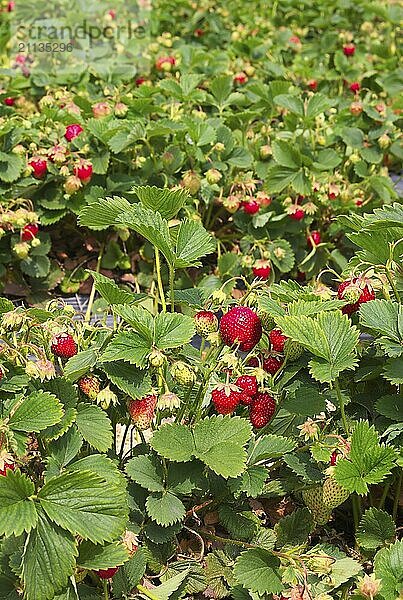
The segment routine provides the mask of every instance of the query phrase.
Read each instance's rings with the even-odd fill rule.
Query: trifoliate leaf
[[[38,517],[34,501],[30,497],[34,494],[35,488],[33,483],[23,474],[18,470],[14,472],[8,468],[5,476],[0,476],[0,535],[5,537],[21,535],[24,531],[28,532],[36,525]]]
[[[370,507],[364,514],[361,519],[356,535],[359,545],[367,549],[375,549],[393,541],[396,533],[396,528],[392,517],[384,511],[373,507]]]
[[[234,574],[237,581],[247,589],[260,594],[272,594],[282,592],[283,586],[279,570],[280,564],[280,560],[268,551],[261,549],[253,549],[242,553],[238,557],[234,567]]]
[[[177,496],[174,495],[169,492],[165,492],[161,493],[153,494],[147,498],[146,505],[147,513],[158,525],[169,526],[180,521],[184,518],[186,511],[184,506]]]

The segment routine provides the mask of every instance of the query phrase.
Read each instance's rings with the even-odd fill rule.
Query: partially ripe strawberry
[[[353,313],[359,310],[360,305],[367,302],[375,299],[375,294],[372,288],[363,278],[354,278],[353,279],[344,281],[339,285],[337,294],[340,300],[351,300],[351,303],[345,305],[342,309],[343,314],[351,315]]]
[[[361,87],[359,82],[354,82],[350,84],[349,89],[354,93],[355,93],[359,92]]]
[[[160,71],[171,71],[172,67],[176,65],[176,59],[172,56],[164,56],[157,59],[155,65],[157,70]]]
[[[67,333],[61,333],[54,336],[51,343],[51,350],[54,355],[59,357],[68,359],[76,355],[78,351],[78,347],[75,341],[71,335]]]
[[[312,79],[307,82],[307,86],[308,86],[310,90],[315,91],[317,90],[318,84],[317,80],[313,79]]]
[[[28,164],[33,169],[33,173],[32,174],[34,178],[40,179],[45,176],[45,175],[47,171],[47,161],[44,159],[39,157],[35,157],[30,160]]]
[[[281,367],[283,363],[282,359],[271,356],[267,356],[263,361],[263,369],[268,373],[272,375],[274,375]]]
[[[13,97],[6,97],[4,100],[4,104],[9,107],[14,106],[15,102],[16,99]]]
[[[116,568],[111,568],[104,570],[103,569],[96,571],[96,573],[100,578],[105,580],[110,579],[112,579],[119,569],[119,567],[114,567]]]
[[[83,127],[79,124],[72,124],[67,126],[65,132],[64,136],[66,140],[70,142],[71,141],[77,137],[83,132]]]
[[[245,392],[246,397],[241,400],[241,403],[245,405],[249,405],[254,397],[258,391],[257,378],[253,375],[242,375],[236,380],[235,385]]]
[[[259,211],[260,207],[259,203],[255,200],[248,200],[250,201],[246,201],[242,202],[242,208],[246,214],[250,214],[251,215],[255,214]]]
[[[289,217],[294,220],[299,221],[303,219],[305,215],[305,211],[301,208],[296,208],[293,213],[289,213]]]
[[[216,409],[218,413],[223,414],[229,414],[233,412],[241,402],[243,398],[243,393],[237,388],[239,387],[229,384],[220,385],[211,392],[213,402]]]
[[[270,394],[263,392],[258,393],[249,408],[250,420],[253,426],[258,429],[265,427],[269,423],[273,416],[275,412],[276,408],[276,403],[274,399]]]
[[[242,306],[232,308],[221,318],[220,325],[220,334],[225,345],[232,346],[239,343],[239,349],[245,352],[250,351],[260,340],[262,333],[262,327],[260,319],[257,315],[251,308]]]
[[[33,240],[37,235],[39,231],[39,228],[37,224],[33,223],[25,225],[21,232],[21,240],[25,242],[28,242]]]
[[[343,52],[345,56],[352,56],[356,53],[355,52],[356,49],[354,44],[350,43],[351,44],[344,45],[343,48]]]
[[[247,74],[243,72],[238,72],[234,77],[234,82],[241,85],[247,83],[248,79],[248,78]]]
[[[86,375],[81,378],[78,383],[80,389],[86,396],[92,400],[95,400],[100,390],[100,382],[98,378],[94,375]]]
[[[285,343],[288,338],[282,333],[280,329],[277,328],[272,330],[269,334],[269,338],[271,345],[272,350],[276,352],[283,352]]]
[[[315,230],[310,233],[307,237],[307,242],[308,246],[313,247],[314,245],[316,246],[321,243],[321,235],[319,231]]]
[[[204,31],[203,29],[197,28],[194,32],[194,36],[199,38],[203,36],[205,32]]]
[[[259,360],[257,357],[253,357],[249,359],[247,363],[248,366],[256,368],[260,366]]]
[[[145,430],[150,427],[154,417],[157,403],[157,396],[151,394],[137,400],[131,399],[128,403],[128,410],[132,420],[139,430]]]
[[[140,77],[136,79],[135,82],[136,85],[139,86],[143,85],[147,80],[145,77]]]
[[[271,267],[270,262],[266,260],[261,259],[263,260],[257,259],[259,260],[256,260],[253,267],[252,266],[252,271],[255,276],[260,278],[263,279],[268,279],[270,275],[271,271]]]
[[[88,184],[91,179],[93,172],[93,166],[91,162],[87,160],[81,160],[74,168],[74,175],[84,184]]]
[[[335,466],[338,458],[338,453],[337,451],[333,451],[330,458],[330,466]]]
[[[6,451],[8,450],[3,450],[1,451],[0,452],[0,476],[6,476],[8,470],[14,471],[15,469],[15,465],[13,456]]]
[[[195,326],[197,333],[203,337],[207,337],[211,333],[216,332],[218,328],[218,320],[215,314],[210,311],[204,310],[200,311],[194,315],[194,320]]]

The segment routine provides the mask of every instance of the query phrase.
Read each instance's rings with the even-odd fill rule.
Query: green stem
[[[171,313],[175,312],[175,304],[174,285],[175,269],[170,264],[169,267],[169,277],[170,295]]]
[[[166,305],[165,297],[161,274],[161,267],[160,254],[159,250],[155,247],[155,264],[157,275],[158,286],[160,299],[163,311],[164,313],[167,310]]]
[[[382,509],[386,500],[390,487],[390,482],[387,482],[384,487],[383,492],[381,498],[379,502],[378,509]]]
[[[344,399],[341,392],[338,379],[336,378],[334,382],[334,385],[337,397],[339,402],[341,415],[344,429],[347,437],[349,433],[348,428],[347,417],[346,419],[345,408]]]
[[[140,584],[139,583],[136,587],[140,592],[152,600],[159,600],[159,597],[155,595],[149,590],[142,585]]]
[[[103,580],[104,599],[105,600],[109,600],[108,582],[108,580]]]
[[[352,494],[352,504],[354,523],[355,530],[357,531],[359,524],[361,513],[360,499],[356,494]]]
[[[400,473],[397,485],[395,492],[394,502],[393,509],[393,518],[396,522],[398,510],[400,497],[401,490],[403,477],[403,469],[400,469]]]
[[[401,299],[399,293],[393,280],[393,278],[389,269],[386,269],[386,276],[390,285],[392,289],[397,302],[401,303]]]
[[[87,310],[85,316],[85,322],[90,324],[92,311],[96,290],[96,284],[94,279],[91,291],[88,304]],[[100,271],[105,245],[102,243],[99,253],[95,272],[98,274]]]

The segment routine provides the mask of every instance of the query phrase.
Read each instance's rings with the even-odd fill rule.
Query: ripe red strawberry
[[[359,82],[352,82],[349,87],[350,91],[353,91],[351,92],[355,93],[359,92],[361,87]]]
[[[39,228],[37,224],[33,223],[25,225],[21,232],[21,240],[25,242],[28,242],[33,240],[37,235],[39,231]]]
[[[288,338],[282,333],[280,329],[277,328],[272,330],[269,334],[269,338],[271,345],[272,350],[276,352],[283,352],[285,343]]]
[[[87,184],[91,179],[93,172],[93,166],[91,162],[86,160],[81,160],[74,168],[74,175],[79,178],[82,183]]]
[[[240,391],[238,387],[230,384],[223,384],[218,386],[211,393],[213,402],[216,409],[218,413],[223,414],[229,414],[233,412],[241,402],[242,399],[244,399],[244,394]]]
[[[30,160],[28,164],[33,169],[33,173],[32,174],[34,178],[40,179],[45,176],[45,175],[47,171],[47,161],[44,159],[40,157],[35,157]]]
[[[96,571],[96,572],[99,577],[104,580],[113,578],[119,569],[119,567],[113,567],[115,568],[111,568],[104,570],[103,569]]]
[[[15,469],[15,463],[11,462],[7,462],[7,459],[3,459],[2,461],[0,457],[0,477],[1,476],[6,476],[8,470],[14,471]]]
[[[338,454],[337,451],[333,451],[330,458],[330,466],[335,466],[338,458]]]
[[[67,126],[65,132],[64,136],[66,140],[70,142],[78,136],[83,132],[83,129],[81,125],[77,124],[72,124]]]
[[[141,86],[142,85],[147,81],[145,77],[140,77],[135,80],[135,84],[138,86]]]
[[[260,319],[257,315],[251,308],[245,306],[233,307],[221,318],[220,325],[220,333],[224,344],[231,346],[237,343],[240,350],[246,352],[251,350],[260,340],[262,333],[262,327]]]
[[[240,388],[245,394],[241,400],[241,404],[248,405],[252,402],[253,397],[257,395],[258,389],[257,380],[254,375],[241,375],[235,382],[236,386]]]
[[[280,369],[284,361],[280,359],[272,356],[268,356],[270,357],[265,358],[263,362],[263,369],[270,374],[273,375]]]
[[[71,335],[67,333],[61,333],[54,336],[51,343],[51,350],[54,355],[59,357],[68,359],[76,355],[78,351],[78,347],[75,341]]]
[[[249,359],[247,363],[248,366],[256,368],[260,366],[259,364],[259,360],[257,357],[253,357]]]
[[[11,97],[7,97],[4,99],[4,103],[5,105],[10,107],[14,105],[15,103],[15,98]]]
[[[319,231],[315,230],[314,229],[307,237],[307,242],[308,246],[313,247],[314,245],[316,246],[321,243],[321,235]]]
[[[242,208],[244,212],[251,215],[255,214],[259,211],[260,207],[259,203],[255,200],[251,200],[243,202],[242,203]]]
[[[131,399],[128,403],[128,410],[132,419],[132,420],[139,430],[145,430],[150,427],[154,417],[157,403],[157,396],[151,394],[137,400]]]
[[[195,326],[197,333],[203,337],[207,337],[211,333],[217,331],[218,327],[218,320],[215,314],[211,311],[203,310],[195,314],[194,317]]]
[[[316,91],[318,84],[318,82],[314,79],[312,79],[307,82],[307,86],[313,91]]]
[[[80,390],[88,397],[92,400],[95,400],[100,390],[100,382],[96,376],[92,375],[86,375],[81,378],[78,383]]]
[[[350,315],[355,312],[358,311],[361,304],[375,299],[375,294],[368,282],[361,278],[353,278],[353,279],[344,281],[339,285],[337,294],[339,299],[344,300],[351,300],[351,303],[345,305],[342,309],[343,314],[347,314]]]
[[[262,279],[268,279],[270,275],[271,271],[271,266],[269,261],[265,260],[256,260],[254,265],[252,268],[253,274],[257,277],[261,278]]]
[[[294,220],[299,221],[303,219],[305,215],[305,211],[301,208],[297,208],[295,211],[289,214],[289,217]]]
[[[343,48],[343,52],[345,56],[353,56],[355,53],[355,49],[356,49],[354,44],[350,43],[351,44],[344,45]]]
[[[263,392],[258,393],[249,408],[250,420],[253,426],[258,429],[265,427],[270,421],[275,413],[276,405],[274,398],[267,393]]]

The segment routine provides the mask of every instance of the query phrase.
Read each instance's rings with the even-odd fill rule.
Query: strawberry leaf
[[[6,472],[6,476],[0,476],[0,535],[8,537],[12,535],[16,536],[21,535],[24,531],[28,532],[36,525],[38,517],[34,501],[30,498],[35,492],[34,484],[27,477],[18,470],[14,472],[9,469]]]
[[[246,588],[251,591],[260,594],[273,594],[281,592],[283,587],[279,571],[280,563],[279,559],[267,550],[259,549],[252,549],[240,554],[236,561],[234,568],[234,574],[237,581]]]
[[[84,541],[79,545],[79,554],[77,560],[77,565],[85,569],[89,569],[93,570],[104,569],[123,565],[129,558],[127,549],[121,542],[115,542],[110,544],[102,545],[93,544],[92,542]]]
[[[164,490],[163,479],[163,474],[161,464],[154,456],[139,455],[141,456],[136,456],[129,460],[126,466],[126,473],[131,479],[144,488],[151,492],[161,492]]]
[[[83,438],[92,446],[101,452],[105,452],[112,446],[112,426],[110,420],[105,412],[99,406],[82,403],[77,406],[77,414],[76,421],[78,429]]]
[[[12,414],[9,420],[9,427],[14,430],[28,432],[39,432],[61,421],[63,414],[62,405],[54,395],[48,392],[37,391],[31,394],[20,404]]]
[[[403,582],[403,540],[395,542],[392,546],[379,550],[374,559],[374,566],[375,578],[381,580],[382,584],[380,589],[379,596],[385,600],[396,600],[401,593]]]
[[[131,205],[125,198],[114,196],[113,198],[109,197],[92,202],[82,209],[79,216],[79,223],[81,226],[88,227],[95,230],[102,230],[114,225],[122,224],[119,219],[121,213],[130,210]]]
[[[360,546],[366,549],[375,549],[392,542],[396,534],[396,528],[392,517],[384,511],[373,507],[371,507],[363,515],[356,534],[357,540]]]
[[[185,188],[174,190],[170,190],[166,188],[161,189],[154,186],[133,186],[133,191],[138,197],[144,207],[160,213],[163,218],[167,219],[171,219],[176,216],[179,211],[184,205],[189,197],[189,193]]]
[[[184,505],[178,497],[169,492],[163,492],[148,496],[146,503],[147,514],[158,524],[166,527],[183,520],[186,512]]]

